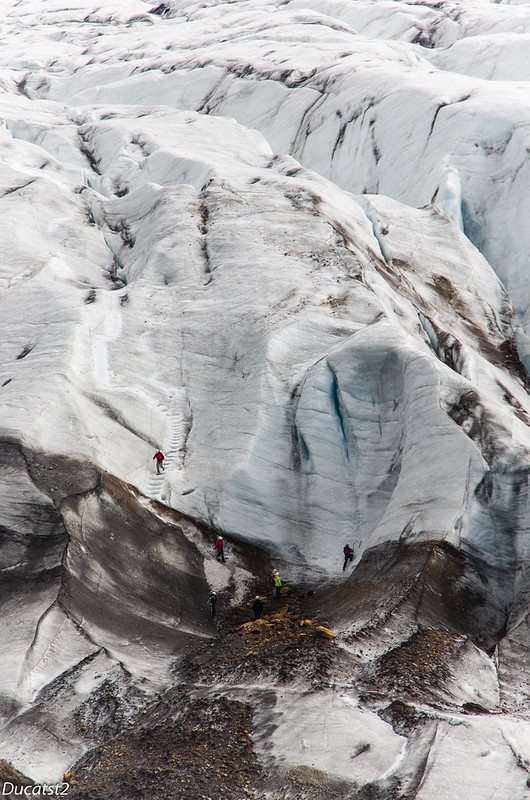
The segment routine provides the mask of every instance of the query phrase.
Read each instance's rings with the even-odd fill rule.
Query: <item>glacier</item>
[[[136,716],[182,678],[179,665],[231,634],[208,618],[205,598],[216,589],[236,616],[248,593],[274,563],[304,595],[305,613],[334,627],[334,663],[316,692],[295,677],[288,688],[271,679],[194,681],[196,697],[251,701],[257,758],[277,777],[255,795],[272,800],[289,796],[281,776],[313,775],[325,797],[442,799],[461,795],[463,774],[468,798],[530,798],[529,578],[530,354],[527,207],[530,3],[363,0],[167,0],[157,6],[142,0],[4,2],[0,47],[0,308],[0,400],[2,635],[0,754],[36,781],[52,783],[136,722]],[[220,531],[227,540],[227,565],[216,563],[212,543]],[[347,540],[355,547],[354,570],[342,574],[342,547]],[[166,454],[165,472],[157,476],[152,457],[158,447]],[[437,656],[441,670],[415,673]]]

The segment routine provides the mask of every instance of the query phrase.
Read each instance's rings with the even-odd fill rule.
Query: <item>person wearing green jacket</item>
[[[217,596],[215,591],[212,591],[207,603],[210,608],[212,618],[216,618],[216,608]]]
[[[280,576],[277,570],[275,568],[270,576],[269,581],[273,586],[273,595],[275,599],[280,599],[281,588],[282,584]]]

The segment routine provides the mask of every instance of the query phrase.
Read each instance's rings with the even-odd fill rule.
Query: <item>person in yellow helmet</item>
[[[269,581],[273,586],[273,597],[276,599],[280,599],[281,589],[282,584],[280,576],[277,570],[275,568],[270,576]]]

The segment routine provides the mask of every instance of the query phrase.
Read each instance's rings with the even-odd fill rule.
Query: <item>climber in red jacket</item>
[[[152,460],[156,460],[157,474],[160,474],[161,471],[165,471],[164,463],[164,456],[160,450],[158,450],[155,454]]]
[[[215,544],[216,554],[217,559],[225,563],[224,552],[224,545],[223,538],[219,535]]]

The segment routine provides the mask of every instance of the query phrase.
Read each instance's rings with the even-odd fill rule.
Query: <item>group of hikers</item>
[[[282,582],[278,570],[274,569],[268,580],[272,587],[274,599],[280,599]],[[222,536],[218,535],[214,545],[217,560],[225,564],[224,547],[224,541]],[[253,611],[255,620],[260,618],[264,607],[263,602],[259,596],[256,596],[252,604]],[[213,590],[208,600],[208,605],[210,609],[212,617],[215,618],[216,614],[217,593]]]
[[[272,587],[273,595],[274,599],[280,600],[282,583],[281,578],[277,569],[273,569],[271,574],[268,580]],[[259,594],[257,595],[252,603],[252,607],[254,615],[254,620],[260,619],[264,606]],[[343,547],[344,559],[343,571],[346,569],[347,565],[353,561],[354,557],[354,552],[352,547],[348,543]],[[224,543],[222,537],[218,536],[214,546],[217,554],[217,559],[225,563],[224,552]],[[208,602],[211,611],[212,619],[216,617],[217,592],[213,591],[210,596]]]
[[[261,618],[262,613],[264,609],[264,605],[260,596],[257,594],[252,603],[252,608],[254,617],[254,621]],[[281,579],[276,569],[269,579],[269,581],[273,583],[274,589],[274,596],[276,600],[280,598],[279,590],[281,589]],[[208,600],[208,605],[210,608],[212,618],[216,618],[217,593],[212,591]]]
[[[268,582],[272,585],[273,591],[273,597],[280,600],[282,583],[279,573],[274,568]],[[218,535],[214,545],[217,560],[225,564],[224,545],[224,541],[222,536]],[[343,571],[345,571],[348,564],[353,562],[354,556],[353,548],[348,544],[343,547],[344,558]],[[158,449],[153,458],[156,462],[157,475],[165,470],[164,463],[165,457],[161,451]],[[254,616],[254,620],[259,619],[263,610],[263,603],[258,595],[252,605]],[[212,617],[216,617],[216,609],[217,595],[214,590],[210,596],[208,602],[211,612]]]
[[[273,598],[279,600],[281,596],[281,592],[282,582],[278,570],[273,569],[268,581],[272,586]],[[252,603],[252,607],[254,615],[254,621],[260,618],[264,608],[263,603],[259,595],[257,595]],[[352,547],[348,543],[343,547],[344,559],[343,572],[348,564],[354,560],[354,552]],[[225,563],[224,552],[224,545],[222,537],[218,536],[214,546],[217,553],[217,559]],[[212,618],[216,618],[216,613],[217,593],[213,590],[209,597],[208,604],[211,612]]]
[[[261,598],[258,594],[253,601],[252,606],[254,617],[254,621],[260,618],[262,613],[264,609],[264,605]],[[208,605],[210,608],[212,618],[216,618],[217,593],[213,590],[208,600]]]

